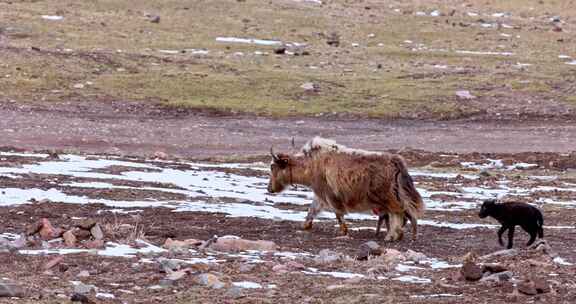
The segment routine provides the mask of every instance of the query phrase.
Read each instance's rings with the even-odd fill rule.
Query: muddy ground
[[[573,290],[576,255],[573,245],[576,216],[573,192],[576,178],[572,169],[576,161],[572,154],[544,153],[491,154],[465,153],[438,153],[410,150],[401,151],[411,165],[411,171],[429,209],[420,221],[418,239],[387,243],[374,235],[375,217],[368,215],[349,215],[350,236],[340,237],[332,214],[326,213],[309,232],[300,229],[310,196],[309,190],[299,188],[278,196],[266,195],[267,164],[253,159],[246,163],[213,163],[120,156],[26,153],[4,149],[0,158],[2,189],[0,208],[1,217],[0,232],[12,240],[45,217],[55,226],[67,230],[78,220],[93,219],[104,228],[106,247],[124,244],[135,249],[150,246],[162,247],[168,238],[176,240],[208,240],[216,236],[232,235],[250,240],[266,240],[276,242],[278,253],[202,251],[195,247],[189,250],[166,250],[155,253],[135,253],[129,256],[113,257],[88,252],[64,254],[68,248],[82,249],[85,245],[66,246],[57,240],[47,244],[32,236],[24,248],[2,254],[2,278],[17,282],[27,289],[25,297],[2,300],[6,303],[66,303],[74,293],[76,281],[96,286],[97,290],[87,294],[88,299],[96,303],[400,303],[477,303],[479,298],[492,303],[539,301],[554,303],[571,303],[576,297]],[[498,196],[505,200],[518,200],[533,203],[545,213],[545,238],[553,252],[552,256],[524,246],[528,236],[518,228],[514,246],[520,250],[516,255],[491,259],[481,263],[498,262],[513,273],[512,280],[498,283],[465,281],[459,274],[463,257],[471,252],[478,257],[503,249],[497,242],[495,220],[477,218],[478,204],[482,199]],[[368,261],[355,261],[361,243],[374,240],[386,249],[411,250],[425,254],[429,262],[386,264],[375,258]],[[162,257],[194,262],[184,277],[169,283],[159,264]],[[197,282],[200,273],[214,273],[225,284],[244,282],[257,283],[259,288],[234,288],[232,284],[220,289],[211,289]],[[550,292],[534,296],[518,293],[519,284],[529,279],[543,279],[551,288]],[[317,259],[324,248],[345,256],[339,260],[325,263]],[[278,266],[295,262],[301,268],[279,273]],[[60,255],[64,258],[48,270],[46,265]],[[30,254],[41,249],[50,249],[52,253]]]

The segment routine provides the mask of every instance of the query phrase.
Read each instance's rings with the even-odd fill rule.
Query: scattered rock
[[[481,279],[483,275],[482,269],[477,265],[473,262],[468,262],[464,263],[460,271],[462,275],[466,280],[471,281],[477,281]]]
[[[282,274],[288,272],[288,267],[286,265],[282,264],[277,264],[272,267],[272,271],[276,274]]]
[[[314,262],[321,264],[331,264],[339,261],[343,258],[341,253],[336,252],[329,249],[324,249],[319,252],[318,256],[314,258]]]
[[[42,219],[41,220],[41,227],[39,231],[38,232],[43,240],[50,240],[56,238],[58,238],[61,234],[59,229],[54,228],[48,219],[44,218]]]
[[[85,270],[83,270],[79,272],[76,276],[80,278],[87,277],[91,276],[90,275],[89,271]]]
[[[63,235],[64,243],[69,247],[73,247],[76,245],[77,239],[72,230],[67,230]]]
[[[374,241],[369,241],[360,245],[356,259],[359,260],[366,260],[371,256],[378,256],[382,255],[382,249],[380,245]]]
[[[91,235],[90,230],[86,230],[78,228],[77,228],[73,230],[72,231],[75,236],[77,240],[87,240],[91,238]]]
[[[225,294],[226,297],[234,299],[237,299],[245,297],[245,295],[243,289],[239,287],[235,286],[234,286],[229,289],[228,290]]]
[[[239,271],[242,273],[248,273],[253,271],[256,266],[255,264],[242,264],[241,266],[240,264]]]
[[[410,261],[417,263],[421,262],[427,259],[427,257],[425,254],[411,250],[409,249],[404,255],[407,260]]]
[[[94,240],[92,241],[87,241],[83,243],[85,248],[90,249],[101,249],[105,247],[105,245],[103,240]]]
[[[479,172],[479,176],[485,178],[491,177],[492,175],[487,169],[483,169]]]
[[[175,271],[170,273],[169,273],[166,278],[167,280],[176,281],[181,279],[186,276],[187,272],[185,271]]]
[[[529,247],[530,249],[540,253],[548,255],[552,257],[556,257],[557,255],[557,253],[552,250],[552,249],[546,241],[541,239],[536,243],[532,245]]]
[[[202,243],[202,241],[194,239],[189,239],[182,241],[176,240],[172,240],[171,238],[167,238],[163,246],[165,248],[170,250],[179,249],[186,249],[200,246]]]
[[[71,295],[70,301],[73,302],[79,302],[83,304],[87,304],[92,303],[87,296],[82,294],[75,293]]]
[[[46,263],[44,264],[43,268],[44,270],[48,270],[52,268],[60,263],[64,260],[64,256],[60,255],[52,259]]]
[[[160,271],[162,272],[169,273],[180,270],[183,262],[179,260],[173,259],[169,259],[162,257],[158,259],[158,261],[160,265]]]
[[[287,47],[279,47],[275,49],[274,50],[274,54],[278,54],[280,55],[285,54],[287,49],[285,48]]]
[[[42,221],[40,221],[31,224],[27,226],[26,231],[26,235],[29,236],[33,235],[39,232],[42,227],[43,224]]]
[[[473,95],[467,90],[460,90],[455,92],[456,96],[462,99],[473,99],[477,97]]]
[[[303,84],[299,87],[302,88],[304,91],[309,92],[318,92],[320,89],[319,85],[311,82],[307,82]]]
[[[83,295],[88,294],[93,291],[95,291],[96,287],[93,285],[86,284],[82,283],[77,283],[79,284],[74,285],[74,293],[81,294]]]
[[[157,151],[153,154],[154,158],[164,160],[168,159],[169,157],[167,153],[161,151]]]
[[[5,297],[23,297],[25,294],[23,287],[15,283],[5,282],[0,282],[0,298]]]
[[[146,16],[148,17],[151,23],[160,23],[160,18],[161,20],[160,16],[156,15],[150,15]]]
[[[222,282],[220,280],[216,275],[209,273],[203,273],[205,274],[201,274],[196,277],[196,281],[200,284],[213,289],[219,289],[225,287],[225,284]]]
[[[104,236],[103,232],[99,224],[95,224],[90,230],[91,235],[93,236],[95,240],[101,240],[105,237]]]
[[[290,261],[286,263],[287,268],[292,271],[303,270],[307,268],[302,264],[295,261]]]
[[[400,261],[404,261],[405,259],[404,255],[399,251],[394,249],[386,249],[385,253],[381,256],[381,258],[385,263],[390,264],[390,265],[399,263]]]
[[[513,276],[513,273],[509,271],[506,271],[502,272],[494,273],[490,274],[488,271],[480,280],[482,282],[495,282],[497,283],[511,280]]]
[[[349,285],[337,284],[335,285],[330,285],[326,287],[327,292],[328,291],[332,291],[342,289],[346,289],[351,287]]]
[[[545,279],[537,278],[533,278],[535,279],[532,279],[534,286],[534,287],[539,294],[545,293],[549,293],[551,290],[551,289],[548,283]]]
[[[79,220],[74,222],[74,226],[82,229],[89,230],[98,223],[95,220],[91,219],[82,219],[84,220]]]
[[[486,264],[482,266],[482,271],[484,272],[497,273],[504,272],[508,269],[506,267],[500,264],[493,263],[491,264]]]
[[[501,250],[485,255],[480,257],[479,260],[489,260],[496,257],[509,257],[517,255],[520,252],[516,249],[503,249],[505,250]]]
[[[538,294],[538,292],[535,287],[533,282],[531,281],[526,281],[524,282],[518,283],[517,286],[519,292],[528,295],[534,295]]]
[[[210,249],[218,251],[231,252],[245,251],[249,250],[264,251],[276,251],[277,246],[274,242],[270,241],[262,241],[264,240],[255,241],[225,237],[220,237],[210,245]]]
[[[338,47],[340,44],[340,37],[338,33],[334,32],[327,37],[327,44],[331,46]]]
[[[162,287],[162,288],[171,287],[175,285],[175,280],[171,280],[167,278],[165,279],[163,279],[159,280],[158,285]]]

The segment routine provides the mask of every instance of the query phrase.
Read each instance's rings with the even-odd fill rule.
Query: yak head
[[[483,202],[483,203],[480,210],[479,215],[480,218],[485,218],[491,214],[492,210],[492,209],[496,204],[496,200],[494,199],[488,199]]]
[[[270,178],[268,186],[268,192],[273,193],[278,193],[283,191],[286,187],[292,183],[292,170],[293,162],[290,155],[284,154],[274,154],[272,147],[270,151],[272,158],[270,167],[271,171],[270,174]]]

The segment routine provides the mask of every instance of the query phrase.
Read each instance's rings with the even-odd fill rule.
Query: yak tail
[[[409,174],[405,163],[402,157],[396,156],[391,159],[397,169],[396,178],[396,195],[398,199],[402,204],[408,217],[414,225],[414,222],[424,213],[425,205],[420,195],[416,189],[412,178]]]
[[[538,226],[538,236],[539,238],[543,238],[544,237],[543,228],[543,216],[541,212],[538,212],[538,216],[537,220]]]

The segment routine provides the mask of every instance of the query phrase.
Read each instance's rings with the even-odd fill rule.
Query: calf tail
[[[537,217],[538,225],[538,234],[539,238],[543,238],[544,237],[543,228],[543,224],[544,224],[543,220],[543,216],[541,212],[538,212],[538,219]]]

